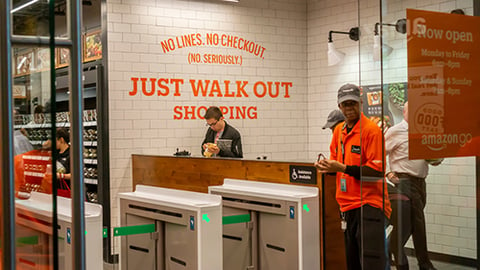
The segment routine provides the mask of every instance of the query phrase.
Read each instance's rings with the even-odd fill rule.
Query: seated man
[[[241,139],[240,133],[233,127],[226,122],[221,111],[218,107],[209,107],[204,116],[206,123],[209,128],[206,133],[205,138],[202,144],[202,155],[209,156],[204,153],[206,152],[221,157],[226,157],[243,158]]]

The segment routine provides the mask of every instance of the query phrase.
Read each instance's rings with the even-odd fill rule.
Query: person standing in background
[[[70,136],[68,130],[65,128],[58,128],[56,132],[56,149],[58,150],[57,171],[57,179],[62,180],[60,181],[66,180],[68,184],[71,178],[70,157],[70,147],[69,142]]]
[[[461,9],[455,9],[450,12],[452,14],[465,15],[465,12]]]
[[[345,121],[345,117],[342,112],[338,109],[335,109],[330,112],[327,118],[327,122],[325,124],[322,128],[323,129],[329,128],[332,132],[333,133],[337,125],[341,124]],[[333,175],[336,173],[327,173]],[[324,155],[323,154],[319,154],[319,158],[320,160],[320,155]]]
[[[34,149],[32,145],[26,136],[24,132],[22,132],[22,129],[16,129],[14,132],[14,156],[28,152]],[[16,125],[20,125],[23,123],[19,119],[20,116],[16,110],[14,110],[13,113],[15,124]]]
[[[28,139],[21,131],[20,129],[14,131],[14,155],[24,154],[22,153],[28,152],[34,149],[32,145]]]
[[[338,109],[335,109],[330,112],[327,118],[327,122],[325,124],[322,128],[323,129],[330,128],[333,134],[333,132],[336,126],[344,121],[345,121],[345,117],[342,112]]]
[[[208,108],[204,116],[206,121],[206,125],[209,127],[205,135],[205,137],[202,143],[202,155],[205,155],[205,151],[218,156],[223,157],[243,158],[243,153],[242,149],[241,136],[239,132],[232,126],[225,121],[221,110],[217,107],[212,106]],[[218,147],[217,143],[219,139],[227,141],[230,141],[231,145],[230,149],[222,149]]]
[[[43,124],[45,121],[44,109],[42,105],[37,105],[34,109],[33,118],[30,124]]]
[[[425,220],[424,210],[426,203],[426,184],[425,179],[428,174],[428,165],[438,166],[444,159],[430,160],[410,160],[408,153],[408,102],[405,102],[403,111],[404,119],[398,124],[390,128],[385,135],[386,153],[388,157],[390,171],[385,174],[390,182],[394,183],[395,187],[394,193],[403,196],[404,199],[400,198],[399,210],[394,213],[396,217],[392,218],[393,228],[391,235],[390,248],[394,255],[397,269],[402,270],[409,269],[408,261],[404,251],[404,246],[411,234],[412,235],[415,252],[420,270],[435,270],[435,269],[429,258],[427,246]]]
[[[313,165],[322,173],[336,172],[336,198],[340,208],[342,218],[341,227],[344,232],[345,241],[347,269],[351,270],[364,269],[376,269],[380,270],[387,269],[388,265],[386,246],[385,228],[391,212],[390,204],[386,190],[386,185],[383,178],[383,134],[380,128],[360,112],[361,103],[359,86],[351,84],[345,84],[338,91],[338,98],[337,103],[345,118],[345,123],[336,127],[334,131],[330,147],[330,158],[317,161]]]

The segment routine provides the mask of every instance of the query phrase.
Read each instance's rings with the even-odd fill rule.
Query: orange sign
[[[411,159],[425,159],[447,157],[480,155],[480,54],[479,50],[480,38],[480,17],[407,9],[408,85],[409,115],[409,154]]]

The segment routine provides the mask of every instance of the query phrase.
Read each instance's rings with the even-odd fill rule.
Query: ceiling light
[[[332,35],[333,33],[340,34],[347,34],[351,40],[358,41],[359,39],[359,28],[357,27],[353,27],[355,28],[351,28],[349,32],[331,31],[329,31],[328,48],[327,52],[328,66],[332,66],[337,64],[341,62],[343,59],[345,55],[346,54],[337,50],[336,49],[333,43]]]
[[[342,52],[337,50],[336,49],[333,43],[334,42],[328,42],[328,52],[327,50],[328,58],[328,66],[332,66],[337,64],[341,62],[343,59],[345,55],[346,54]]]
[[[374,33],[373,57],[374,62],[375,61],[379,61],[382,57],[383,56],[387,56],[391,54],[393,50],[393,48],[387,44],[385,43],[382,44],[381,39],[379,33],[379,25],[394,26],[397,32],[404,34],[406,33],[406,19],[399,19],[395,24],[381,23],[383,24],[377,23],[375,24]],[[380,48],[381,46],[382,50],[380,52]]]
[[[393,49],[392,47],[385,43],[384,43],[381,45],[380,35],[376,34],[378,35],[374,35],[373,55],[374,62],[375,61],[379,61],[381,58],[381,56],[385,56],[384,57],[389,55],[392,53]],[[382,47],[382,51],[380,54],[380,45]]]
[[[11,13],[17,12],[18,11],[35,3],[39,1],[40,0],[34,0],[30,1],[19,6],[11,10]]]

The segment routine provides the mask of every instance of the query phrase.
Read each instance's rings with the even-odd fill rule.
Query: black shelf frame
[[[103,227],[109,232],[111,231],[111,213],[110,190],[110,177],[109,134],[109,120],[108,91],[103,88],[107,87],[105,70],[102,64],[102,59],[83,64],[83,72],[86,83],[83,88],[84,90],[84,103],[87,98],[89,101],[85,109],[92,109],[93,98],[95,101],[95,107],[97,114],[96,126],[97,128],[97,142],[96,146],[97,150],[97,171],[98,175],[97,182],[97,188],[98,204],[102,205],[103,213]],[[56,102],[55,106],[57,111],[68,111],[68,103],[69,67],[56,68]],[[118,255],[112,253],[112,237],[108,232],[107,237],[103,238],[103,253],[104,261],[111,264],[118,263]],[[24,83],[28,81],[30,76],[34,73],[16,77],[13,80],[18,83]],[[96,184],[88,184],[90,186]]]

